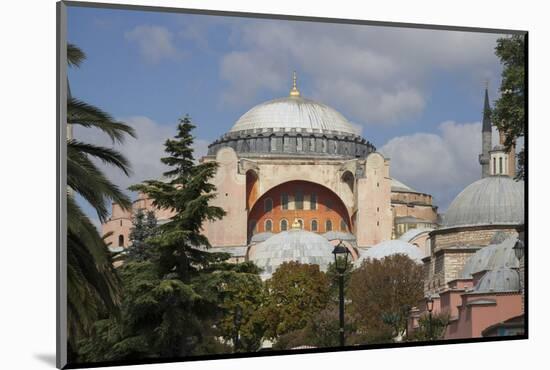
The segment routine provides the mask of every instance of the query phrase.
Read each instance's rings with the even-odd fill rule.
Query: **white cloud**
[[[149,25],[140,25],[125,33],[126,40],[136,43],[139,49],[141,55],[148,63],[157,63],[164,59],[169,59],[182,57],[185,54],[176,47],[173,40],[174,38],[172,33],[164,27]]]
[[[100,167],[111,181],[125,190],[131,185],[136,184],[144,180],[160,178],[167,169],[165,165],[160,162],[160,158],[166,156],[164,149],[164,143],[168,138],[172,138],[176,133],[176,125],[166,125],[160,124],[146,117],[140,116],[121,118],[120,119],[134,128],[137,134],[137,140],[130,137],[121,145],[113,145],[110,139],[98,130],[87,129],[77,126],[75,129],[75,138],[82,141],[114,148],[126,156],[132,167],[132,175],[128,177],[115,168],[98,163]],[[196,159],[206,155],[209,142],[201,139],[195,139],[194,148],[194,153]]]
[[[499,35],[461,32],[406,29],[297,22],[263,21],[234,25],[231,37],[239,49],[225,54],[220,63],[220,76],[228,85],[222,96],[223,102],[246,106],[261,90],[279,93],[290,86],[290,75],[292,70],[297,70],[299,75],[308,75],[313,84],[307,95],[339,108],[363,124],[391,123],[407,117],[412,118],[424,110],[427,98],[426,84],[438,71],[449,70],[460,72],[468,71],[470,78],[493,77],[496,81],[500,66],[492,51]]]
[[[420,191],[432,194],[441,210],[445,210],[457,194],[467,185],[480,178],[481,174],[481,168],[477,160],[481,149],[481,123],[456,123],[451,120],[440,124],[438,128],[439,134],[417,133],[412,135],[396,137],[388,141],[380,150],[386,156],[390,158],[390,175]]]

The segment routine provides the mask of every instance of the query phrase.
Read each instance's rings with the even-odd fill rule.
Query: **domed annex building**
[[[466,338],[497,335],[509,335],[523,333],[523,259],[519,262],[512,248],[518,243],[523,244],[524,221],[524,182],[515,180],[515,154],[513,148],[509,153],[502,150],[504,137],[500,135],[500,144],[491,149],[491,123],[489,117],[488,95],[486,90],[482,133],[483,139],[480,161],[482,168],[482,178],[469,185],[453,200],[444,216],[441,227],[429,232],[429,254],[423,259],[425,271],[425,294],[434,300],[433,312],[449,314],[451,320],[445,335],[445,339]],[[413,328],[416,319],[422,311],[413,315]],[[426,306],[423,302],[419,307],[423,311]]]
[[[402,232],[414,227],[435,227],[437,223],[437,207],[433,206],[431,196],[414,190],[389,176],[390,161],[376,151],[374,145],[358,134],[357,129],[341,114],[329,106],[303,97],[297,87],[294,73],[293,84],[288,96],[271,100],[255,106],[240,117],[229,131],[210,144],[207,155],[199,160],[205,162],[216,161],[219,165],[216,175],[211,181],[217,188],[217,198],[211,203],[227,211],[223,219],[203,225],[204,232],[215,249],[231,253],[233,262],[252,260],[263,266],[267,278],[283,259],[304,262],[317,261],[322,268],[327,256],[333,259],[331,241],[336,240],[343,241],[356,260],[365,249],[384,241],[397,237],[396,224],[405,225],[400,219],[408,223]],[[125,212],[114,203],[111,217],[103,226],[103,233],[114,233],[107,239],[114,245],[125,249],[130,243],[128,239],[133,212]],[[133,208],[153,209],[151,202],[140,195]],[[167,210],[155,210],[160,223],[172,215]],[[300,245],[314,244],[316,248],[299,250]],[[277,244],[279,250],[268,258],[266,249],[273,251]],[[291,230],[295,223],[301,231]]]

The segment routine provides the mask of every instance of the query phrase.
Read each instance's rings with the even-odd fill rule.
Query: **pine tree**
[[[142,192],[152,199],[155,207],[172,210],[176,213],[168,222],[158,227],[159,235],[151,239],[150,243],[156,247],[159,253],[160,273],[165,275],[175,273],[177,277],[183,281],[188,281],[193,274],[205,264],[214,261],[219,257],[204,250],[210,247],[209,241],[201,232],[201,227],[205,222],[221,219],[225,214],[224,209],[209,204],[215,197],[215,186],[209,183],[217,168],[217,162],[209,162],[196,164],[193,157],[193,137],[190,132],[195,128],[188,115],[179,121],[178,132],[174,139],[170,139],[165,142],[165,151],[169,155],[161,159],[162,163],[172,167],[164,175],[169,181],[149,180],[141,184],[132,186],[131,190]]]
[[[154,211],[149,211],[145,212],[141,209],[138,209],[134,215],[132,222],[133,226],[130,231],[129,239],[131,243],[130,247],[127,250],[127,255],[126,257],[127,261],[142,261],[151,258],[153,253],[150,245],[148,244],[147,239],[155,236],[157,224],[157,220]]]

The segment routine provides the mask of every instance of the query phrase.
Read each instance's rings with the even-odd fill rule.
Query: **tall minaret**
[[[482,168],[482,179],[490,175],[490,152],[492,148],[492,128],[490,114],[490,109],[488,93],[488,84],[486,81],[485,96],[483,112],[482,133],[482,151],[479,157],[479,162]]]

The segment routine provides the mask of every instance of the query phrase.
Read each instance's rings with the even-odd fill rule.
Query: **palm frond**
[[[96,211],[100,220],[104,222],[107,218],[109,212],[106,205],[109,201],[118,203],[124,209],[129,209],[131,206],[131,202],[128,196],[122,192],[118,186],[112,183],[90,159],[86,154],[80,151],[72,145],[68,145],[67,152],[67,185],[76,192],[80,194]]]
[[[67,48],[67,57],[68,65],[71,67],[79,67],[82,62],[86,59],[86,56],[84,52],[79,48],[75,45],[71,43],[68,43]]]
[[[135,138],[136,136],[135,130],[130,126],[122,122],[116,121],[112,116],[100,109],[94,106],[75,98],[69,98],[67,105],[67,121],[69,124],[80,125],[87,128],[95,128],[99,129],[105,133],[115,142],[122,143],[124,140],[126,134],[127,134]]]

